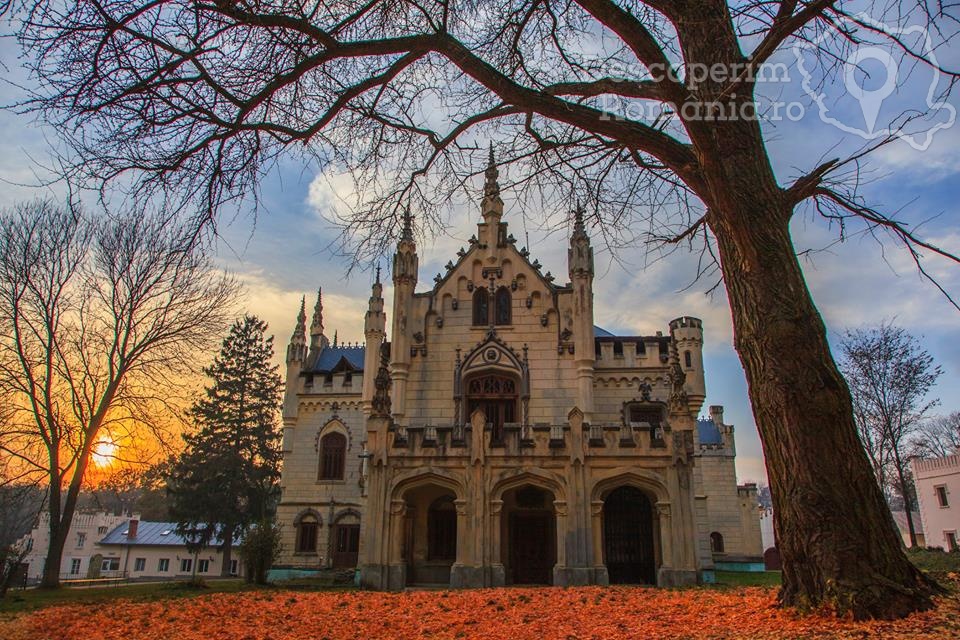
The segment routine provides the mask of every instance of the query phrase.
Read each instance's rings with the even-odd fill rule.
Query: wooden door
[[[352,568],[356,566],[358,561],[360,526],[359,524],[338,524],[333,527],[333,544],[332,559],[334,568]]]

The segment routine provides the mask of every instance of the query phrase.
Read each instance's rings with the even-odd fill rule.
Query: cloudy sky
[[[248,310],[268,320],[282,351],[292,329],[302,294],[311,303],[317,287],[323,286],[328,336],[336,331],[341,341],[362,341],[362,317],[372,276],[368,271],[346,275],[347,262],[333,251],[338,232],[328,221],[346,196],[343,185],[291,160],[278,166],[263,184],[263,205],[256,216],[242,216],[221,229],[218,258],[246,282]],[[807,281],[835,343],[842,330],[892,320],[918,336],[945,371],[935,391],[942,412],[960,410],[960,315],[932,285],[920,278],[908,254],[891,241],[883,245],[852,227],[845,242],[837,244],[837,231],[809,214],[799,213],[792,227],[798,249],[824,249],[802,258]],[[620,253],[617,260],[601,252],[597,257],[596,324],[616,333],[633,334],[666,331],[670,319],[689,314],[704,319],[707,404],[725,404],[727,421],[737,426],[739,480],[765,481],[760,444],[747,397],[744,376],[732,344],[730,315],[723,289],[708,295],[709,282],[688,288],[697,257],[679,252],[650,265],[640,247]],[[778,104],[792,117],[772,118],[764,124],[774,168],[784,182],[825,159],[840,156],[865,144],[856,129],[868,130],[870,105],[876,105],[880,124],[906,109],[924,109],[929,87],[939,81],[926,69],[901,70],[886,99],[856,100],[839,79],[826,84],[824,109],[805,91],[801,52],[786,51],[776,60],[786,65],[787,73],[764,87],[762,103],[770,114]],[[898,142],[879,151],[863,166],[867,179],[859,191],[873,205],[919,227],[923,236],[950,251],[960,252],[957,203],[960,198],[960,126],[946,126],[959,102],[955,96],[924,122],[927,131],[938,128],[930,141]],[[57,134],[26,116],[0,111],[0,206],[51,192],[35,186],[48,154],[46,144]],[[531,253],[562,281],[566,270],[567,229],[538,230],[542,212],[522,209],[507,191],[505,219],[522,244],[528,233]],[[474,199],[453,204],[446,234],[421,242],[420,291],[469,238],[479,217],[479,181]],[[949,291],[960,297],[960,267],[932,259],[927,265]],[[15,43],[0,41],[0,56],[14,81],[30,83],[16,66]],[[882,75],[862,82],[865,89],[885,93]],[[3,100],[8,103],[21,95],[15,85],[0,86]],[[960,54],[941,51],[941,62],[957,62]]]

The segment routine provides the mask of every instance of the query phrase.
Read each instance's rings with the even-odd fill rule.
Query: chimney
[[[709,409],[710,417],[714,423],[718,426],[725,423],[723,423],[723,419],[724,409],[722,405],[711,405]]]
[[[127,537],[130,538],[136,538],[137,534],[139,521],[136,519],[131,519],[129,522]]]

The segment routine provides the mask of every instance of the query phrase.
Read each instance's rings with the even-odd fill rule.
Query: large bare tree
[[[885,491],[890,490],[902,499],[906,513],[911,547],[918,545],[912,514],[915,504],[913,483],[908,463],[916,440],[929,412],[939,401],[928,397],[942,370],[920,343],[919,339],[902,328],[887,322],[875,327],[849,330],[844,333],[840,346],[842,354],[841,368],[851,389],[855,417],[862,443],[873,465],[879,486]]]
[[[921,457],[943,457],[960,453],[960,412],[955,411],[947,415],[936,416],[927,421],[922,425],[914,444],[914,453]]]
[[[197,352],[211,345],[230,314],[236,289],[235,280],[214,268],[192,228],[179,226],[171,218],[150,216],[90,217],[70,208],[39,201],[13,207],[0,214],[0,392],[11,414],[0,429],[0,449],[17,468],[43,478],[49,492],[50,542],[42,579],[44,587],[58,586],[62,550],[96,443],[108,436],[129,441],[150,437],[151,411],[157,409],[185,375],[196,374]]]
[[[257,181],[286,151],[314,156],[325,167],[352,171],[360,202],[343,220],[361,255],[383,250],[389,230],[398,230],[398,207],[411,200],[428,224],[479,160],[469,151],[483,132],[502,142],[501,163],[518,164],[519,186],[577,192],[590,201],[597,224],[614,247],[649,235],[675,245],[699,239],[706,254],[716,253],[732,310],[736,347],[744,367],[778,513],[777,534],[784,566],[781,600],[793,606],[827,605],[859,617],[895,617],[930,605],[931,584],[905,558],[884,500],[857,437],[849,391],[831,355],[823,322],[807,289],[790,234],[790,222],[801,203],[843,227],[856,219],[909,245],[921,269],[922,252],[944,253],[864,203],[837,179],[856,168],[863,154],[819,163],[786,185],[775,176],[758,117],[704,117],[704,109],[747,115],[756,110],[757,71],[790,42],[808,43],[822,70],[838,69],[847,48],[871,40],[892,49],[916,67],[935,63],[914,39],[900,37],[852,13],[866,7],[880,20],[956,23],[934,3],[797,0],[727,2],[720,0],[342,0],[307,2],[296,0],[40,0],[31,6],[21,36],[40,87],[25,107],[39,111],[64,134],[74,176],[98,186],[121,185],[133,197],[175,193],[207,218],[242,196],[255,196]],[[947,39],[954,29],[931,30],[936,38]],[[917,126],[908,115],[897,125]]]

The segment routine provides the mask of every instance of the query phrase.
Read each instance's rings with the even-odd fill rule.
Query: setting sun
[[[114,463],[116,459],[116,455],[118,448],[116,444],[112,442],[103,440],[96,443],[93,448],[92,455],[92,460],[95,466],[102,468],[110,465]]]

